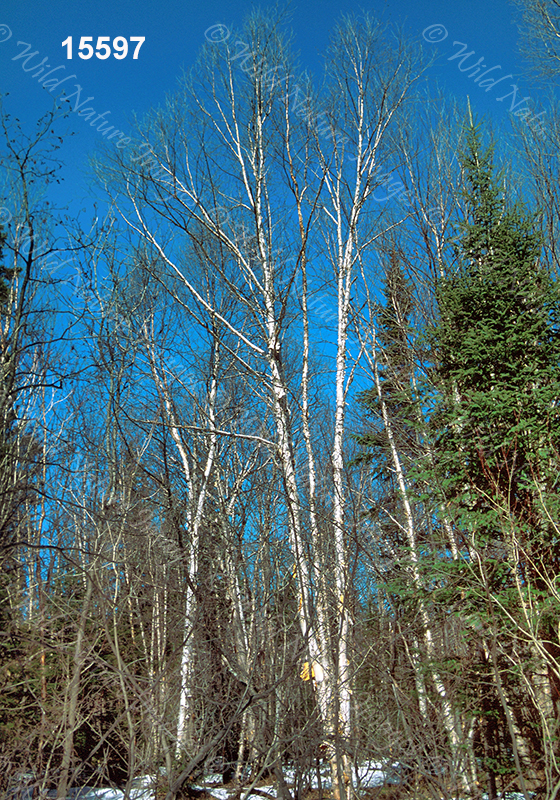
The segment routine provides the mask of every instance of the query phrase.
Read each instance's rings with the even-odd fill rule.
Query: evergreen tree
[[[532,220],[518,204],[509,210],[494,178],[491,148],[481,155],[479,128],[471,124],[466,131],[466,151],[463,161],[467,218],[459,251],[458,268],[441,282],[438,288],[439,319],[430,332],[436,366],[434,371],[439,398],[431,423],[435,439],[436,469],[445,499],[467,530],[475,526],[477,537],[496,537],[496,531],[512,520],[527,552],[545,566],[557,568],[556,532],[542,506],[551,502],[557,478],[560,412],[557,405],[560,394],[560,295],[557,284],[539,261],[541,243]]]
[[[381,536],[379,545],[378,566],[389,591],[397,593],[403,600],[410,592],[407,571],[410,556],[406,534],[402,493],[396,474],[390,436],[400,459],[406,481],[421,456],[422,444],[418,428],[418,410],[414,393],[416,363],[412,339],[414,334],[411,323],[414,310],[413,290],[404,272],[397,251],[392,249],[385,270],[382,300],[376,308],[376,351],[374,355],[378,377],[373,386],[359,394],[358,401],[363,411],[364,431],[354,437],[360,447],[356,462],[370,467],[376,501],[366,513],[375,523]],[[420,529],[425,528],[418,519]]]
[[[373,356],[374,386],[361,394],[359,400],[365,413],[366,431],[355,438],[363,449],[357,460],[372,466],[376,501],[368,514],[374,522],[378,538],[376,558],[378,605],[390,607],[392,637],[390,666],[385,667],[400,690],[395,697],[397,713],[406,718],[407,744],[398,756],[420,775],[429,774],[437,764],[447,763],[451,772],[460,767],[456,735],[451,730],[453,725],[445,651],[449,640],[455,638],[441,609],[434,607],[430,595],[431,574],[430,565],[442,548],[435,536],[431,509],[420,499],[418,465],[426,455],[427,436],[417,385],[421,355],[413,325],[416,310],[414,292],[396,252],[392,251],[384,282],[383,301],[376,310],[376,347]],[[437,708],[439,713],[429,713]]]
[[[490,795],[495,794],[494,772],[513,769],[512,756],[522,785],[523,775],[538,778],[546,747],[556,748],[553,735],[558,719],[560,649],[555,643],[560,611],[549,591],[559,572],[556,484],[559,470],[560,420],[560,294],[556,282],[540,261],[541,243],[534,220],[519,203],[508,206],[494,171],[492,148],[482,149],[480,129],[470,121],[466,129],[466,143],[462,161],[466,215],[457,255],[457,267],[446,275],[437,288],[439,319],[430,330],[436,403],[431,419],[433,450],[430,469],[433,487],[440,487],[437,502],[455,522],[461,556],[451,564],[439,599],[458,604],[482,643],[481,652],[493,652],[487,682],[482,709],[486,759],[482,759],[489,776]],[[488,722],[493,719],[508,727],[509,738]],[[546,672],[547,687],[534,676],[540,670]],[[544,735],[540,727],[543,717],[551,724]],[[532,615],[525,613],[530,602]]]
[[[419,452],[415,420],[416,416],[412,388],[415,365],[411,339],[412,332],[410,320],[414,310],[413,291],[403,271],[397,253],[393,250],[390,255],[390,261],[386,268],[383,292],[383,301],[377,308],[376,344],[378,348],[379,376],[386,409],[390,416],[397,446],[407,468],[418,458]],[[386,427],[383,422],[377,386],[373,386],[360,394],[358,400],[366,415],[367,425],[365,432],[355,437],[362,449],[356,461],[372,465],[375,478],[379,479],[384,488],[386,502],[392,507],[395,503],[390,499],[397,492]]]

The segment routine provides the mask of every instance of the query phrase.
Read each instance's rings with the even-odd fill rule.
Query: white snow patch
[[[524,800],[524,796],[522,793],[514,792],[507,792],[503,794],[498,793],[497,797],[501,800],[503,797],[503,800]],[[488,800],[488,793],[484,793],[481,800]],[[531,797],[535,794],[530,791],[529,796]]]
[[[275,786],[271,785],[264,786],[260,786],[256,788],[275,798],[277,797],[277,791]],[[267,800],[261,795],[251,794],[245,800]]]
[[[68,796],[68,800],[124,800],[124,793],[121,789],[105,788],[82,787],[69,792]],[[131,800],[155,800],[155,792],[150,785],[132,787],[129,795]]]
[[[219,773],[211,773],[204,776],[204,783],[206,786],[210,784],[222,784],[223,780],[223,776]]]
[[[251,794],[247,797],[243,795],[242,794],[243,800],[266,800],[264,799],[263,799],[262,795]],[[267,793],[269,793],[269,791],[267,788]]]
[[[371,761],[367,761],[360,764],[355,771],[355,778],[356,786],[360,788],[371,788],[383,785],[392,774],[394,775],[396,770],[398,770],[398,764],[388,765],[384,765],[380,762]]]
[[[201,790],[206,790],[210,795],[218,800],[227,800],[231,795],[235,794],[235,790],[231,790],[221,787],[208,787],[206,780],[203,785],[196,785],[194,788]],[[272,798],[277,798],[277,789],[272,785],[267,785],[265,786],[259,786],[258,789],[264,792]],[[262,794],[253,794],[245,795],[246,789],[241,788],[242,796],[243,800],[266,800]]]
[[[68,790],[67,796],[67,800],[124,800],[124,791],[113,788],[99,788],[86,786],[84,787],[74,787]],[[131,800],[155,800],[155,792],[153,785],[155,780],[153,776],[142,776],[133,780],[129,796]],[[47,799],[56,798],[57,790],[49,790],[46,795]],[[22,797],[27,797],[24,793]]]
[[[213,787],[208,789],[209,793],[218,800],[228,800],[230,794],[228,789],[221,787]],[[200,786],[195,788],[203,789],[207,787]]]
[[[312,770],[307,770],[303,776],[306,787],[308,785],[313,789],[319,789],[319,778],[317,774],[317,769],[313,768]],[[330,788],[331,784],[331,775],[329,765],[322,763],[319,768],[321,779],[321,786],[324,788]],[[284,770],[284,776],[287,784],[293,786],[295,782],[295,770],[289,767]]]

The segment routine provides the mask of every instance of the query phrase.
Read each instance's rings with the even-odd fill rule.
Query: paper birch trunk
[[[184,442],[177,413],[166,376],[158,366],[153,335],[148,336],[147,326],[145,332],[153,379],[160,399],[163,415],[180,458],[188,493],[187,516],[186,524],[190,534],[185,561],[186,577],[184,615],[184,637],[181,651],[179,707],[177,725],[176,755],[178,759],[189,738],[189,724],[194,710],[192,706],[193,655],[193,628],[196,604],[195,589],[197,580],[200,533],[204,510],[217,449],[216,418],[216,408],[218,384],[219,354],[219,344],[217,340],[213,343],[212,365],[206,412],[209,435],[209,441],[200,484],[196,484],[190,457]]]
[[[434,660],[437,656],[432,628],[429,615],[422,597],[423,583],[419,566],[419,554],[413,509],[410,501],[406,478],[396,443],[392,421],[384,397],[380,377],[374,337],[373,355],[369,358],[374,377],[377,394],[381,407],[383,421],[388,441],[405,519],[404,528],[409,548],[410,560],[409,572],[411,583],[418,592],[418,600],[423,629],[424,645],[428,658]],[[438,670],[432,667],[432,674],[434,687],[440,699],[443,723],[447,734],[452,755],[453,771],[463,789],[469,790],[466,773],[468,765],[463,764],[464,757],[461,748],[462,743],[458,723],[449,700],[444,682]],[[419,663],[414,659],[413,664],[416,671],[419,667]],[[417,676],[417,682],[423,683],[423,676]]]

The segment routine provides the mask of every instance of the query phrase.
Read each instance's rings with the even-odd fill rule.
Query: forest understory
[[[91,184],[102,200],[80,216],[53,207],[49,193],[59,178],[73,106],[63,95],[33,129],[11,117],[9,98],[3,100],[1,120],[0,346],[0,796],[20,800],[76,798],[81,786],[93,797],[139,799],[139,776],[157,775],[157,800],[196,796],[226,800],[369,800],[514,798],[560,800],[560,120],[551,81],[549,125],[537,129],[507,106],[498,123],[478,118],[472,100],[453,102],[425,80],[433,59],[429,47],[369,14],[343,20],[333,32],[320,85],[298,66],[282,13],[254,11],[239,31],[206,42],[196,63],[161,105],[136,122],[125,148],[104,139],[91,160]],[[560,40],[560,5],[550,0],[522,0],[531,47],[544,47],[537,65],[558,78],[560,58],[547,59]],[[225,786],[203,782],[216,763],[228,764]]]

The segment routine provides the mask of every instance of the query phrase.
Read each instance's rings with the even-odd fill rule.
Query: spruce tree
[[[397,254],[393,251],[385,272],[382,302],[376,308],[376,341],[379,351],[379,372],[384,398],[394,424],[400,452],[406,453],[406,460],[413,458],[416,451],[415,435],[411,407],[411,380],[414,364],[410,340],[411,334],[410,319],[414,308],[412,287],[403,272]],[[377,390],[375,386],[360,393],[359,402],[368,417],[368,430],[355,438],[364,449],[358,459],[380,468],[376,473],[383,481],[391,480],[392,470],[385,465],[388,449],[386,432],[382,423],[375,424],[375,418],[382,418]]]
[[[560,293],[552,276],[539,261],[541,242],[533,219],[518,204],[509,209],[494,177],[491,147],[481,154],[480,129],[471,123],[466,130],[466,148],[463,161],[467,215],[458,254],[458,267],[441,281],[437,291],[439,319],[430,332],[436,366],[434,372],[439,399],[431,422],[435,440],[436,469],[444,498],[464,527],[476,530],[477,537],[496,537],[505,524],[514,523],[528,554],[557,569],[556,534],[542,503],[551,503],[557,478],[560,412]]]
[[[420,447],[417,428],[417,410],[413,389],[415,369],[411,321],[414,311],[413,290],[403,271],[398,255],[393,248],[385,272],[382,301],[376,308],[376,339],[379,380],[386,411],[390,419],[392,435],[406,474],[419,458]],[[391,543],[391,548],[405,546],[406,539],[402,532],[400,500],[386,424],[383,419],[378,388],[375,384],[359,394],[358,401],[364,413],[364,431],[354,437],[361,447],[356,462],[369,465],[372,470],[372,478],[378,482],[379,504],[369,512]]]
[[[560,647],[556,644],[560,608],[548,591],[559,573],[557,480],[560,466],[560,294],[556,282],[540,260],[542,241],[536,230],[536,220],[518,203],[508,204],[494,169],[492,148],[482,149],[480,129],[470,121],[465,130],[465,147],[462,159],[466,215],[455,264],[436,287],[439,318],[428,333],[432,354],[435,406],[430,420],[433,443],[430,468],[433,487],[438,487],[437,505],[454,521],[462,556],[449,565],[446,582],[439,595],[470,620],[470,633],[495,652],[486,680],[485,699],[479,716],[507,722],[517,773],[536,777],[547,748],[557,749],[551,733],[558,721]],[[489,776],[514,767],[507,743],[498,747],[498,735],[487,736],[491,726],[482,724],[486,731],[484,766]],[[526,688],[544,668],[549,687],[540,693]],[[539,727],[551,704],[556,718],[545,735]]]

